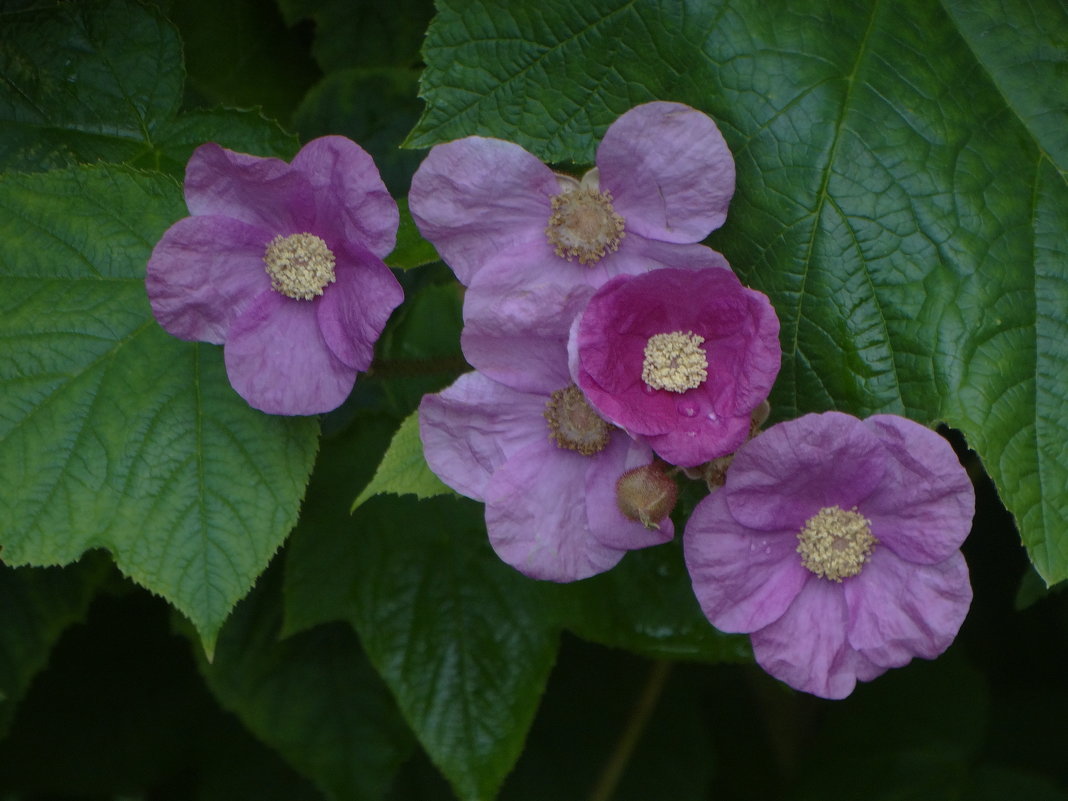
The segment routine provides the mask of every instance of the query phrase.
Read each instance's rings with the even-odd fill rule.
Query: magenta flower
[[[313,414],[331,410],[343,402],[352,389],[357,372],[369,368],[376,341],[393,309],[404,299],[401,287],[382,260],[394,247],[400,214],[369,154],[351,141],[335,135],[308,142],[291,162],[236,153],[209,142],[192,153],[185,175],[185,199],[191,214],[167,229],[148,261],[146,287],[155,317],[168,332],[183,339],[223,344],[227,374],[234,389],[254,407],[272,414]]]
[[[753,412],[767,397],[780,367],[779,322],[766,296],[743,286],[731,271],[724,269],[689,270],[661,269],[646,274],[613,278],[594,294],[573,327],[569,346],[575,380],[601,416],[649,444],[663,459],[677,466],[691,467],[733,452],[746,440]]]
[[[426,460],[433,471],[455,491],[486,504],[486,524],[491,544],[501,559],[532,578],[563,582],[581,579],[610,569],[629,550],[667,542],[674,534],[669,516],[646,525],[623,514],[617,504],[616,485],[625,472],[652,462],[652,451],[603,422],[590,408],[568,376],[564,357],[555,364],[531,362],[530,391],[516,390],[472,371],[440,393],[425,396],[420,407],[420,429]]]
[[[609,126],[596,154],[596,167],[579,180],[555,173],[520,146],[503,140],[473,136],[433,147],[413,178],[409,199],[411,211],[424,237],[432,242],[463,284],[471,286],[477,273],[492,282],[515,283],[517,276],[566,286],[581,282],[596,287],[615,275],[641,273],[671,258],[707,260],[706,249],[695,245],[724,222],[735,179],[734,161],[715,123],[703,113],[679,103],[651,102],[632,108]]]
[[[750,633],[755,659],[767,672],[797,689],[831,699],[849,696],[858,680],[867,681],[918,656],[930,659],[942,653],[957,635],[972,597],[966,562],[958,549],[970,530],[975,495],[967,475],[947,442],[934,432],[905,418],[879,414],[864,421],[831,411],[777,424],[738,450],[722,487],[700,502],[688,522],[684,542],[686,562],[700,606],[712,624],[723,631]]]

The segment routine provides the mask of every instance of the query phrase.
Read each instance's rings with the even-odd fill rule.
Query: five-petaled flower
[[[867,681],[918,656],[930,659],[942,653],[954,639],[967,613],[972,596],[967,566],[959,548],[969,532],[974,509],[974,492],[967,475],[947,442],[927,427],[895,415],[877,415],[864,420],[833,411],[777,424],[747,443],[735,455],[723,487],[704,499],[692,513],[684,534],[685,559],[700,606],[713,625],[726,632],[750,633],[755,659],[769,673],[797,689],[830,699],[849,696],[858,680]]]
[[[780,366],[779,322],[766,296],[743,286],[731,270],[723,269],[694,270],[666,268],[635,276],[617,276],[596,291],[573,326],[569,345],[574,379],[601,415],[651,446],[658,455],[673,465],[692,467],[733,452],[747,439],[754,410],[767,398]]]
[[[401,303],[404,292],[382,260],[394,247],[399,218],[398,210],[369,154],[345,137],[331,136],[310,141],[290,163],[233,152],[210,142],[196,149],[188,163],[185,179],[185,199],[191,215],[167,229],[148,262],[146,285],[154,315],[165,329],[179,338],[223,344],[227,374],[234,389],[254,407],[272,414],[314,414],[337,408],[351,392],[357,372],[369,368],[375,343],[393,309]]]

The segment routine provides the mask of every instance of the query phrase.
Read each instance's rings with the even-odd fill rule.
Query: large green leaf
[[[111,166],[3,177],[0,181],[0,434],[0,537],[5,561],[14,564],[68,564],[89,548],[106,547],[125,574],[167,599],[194,622],[210,652],[217,631],[235,602],[247,591],[293,525],[317,447],[317,420],[270,417],[250,408],[228,385],[219,347],[178,341],[164,332],[153,319],[144,288],[145,264],[156,239],[184,210],[174,181]]]
[[[82,162],[125,162],[180,174],[194,146],[208,140],[264,155],[290,156],[295,150],[296,140],[254,112],[215,110],[179,115],[184,75],[182,44],[174,27],[157,12],[130,0],[90,0],[86,2],[38,6],[18,12],[0,12],[0,168],[27,170],[47,169]]]
[[[1062,378],[1068,368],[1068,187],[1065,182],[1066,13],[1057,0],[1016,0],[995,4],[923,0],[907,3],[806,0],[784,7],[748,0],[687,4],[649,0],[594,0],[577,12],[565,1],[518,5],[501,0],[442,0],[424,49],[427,66],[421,91],[429,106],[407,143],[419,147],[474,133],[511,138],[549,161],[592,162],[597,140],[616,116],[637,103],[658,98],[688,102],[717,119],[735,155],[739,178],[727,225],[711,239],[748,283],[770,295],[782,321],[783,367],[771,401],[778,419],[833,407],[862,415],[893,411],[927,423],[943,420],[961,429],[979,453],[1012,512],[1038,571],[1049,583],[1068,577],[1068,454],[1062,433],[1068,425]]]
[[[402,713],[426,751],[463,800],[491,799],[520,754],[556,652],[558,630],[546,585],[529,580],[500,562],[487,543],[481,504],[445,497],[419,501],[409,497],[376,497],[359,507],[348,530],[302,530],[287,556],[287,617],[293,608],[333,608],[352,622],[370,659],[395,696]],[[331,574],[348,578],[348,591],[342,595],[337,579],[322,586],[310,580],[292,581],[293,577]],[[307,621],[312,614],[298,611],[293,617]]]

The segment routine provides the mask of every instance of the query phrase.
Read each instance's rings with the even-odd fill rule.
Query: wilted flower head
[[[393,309],[403,300],[402,289],[382,260],[394,247],[400,214],[369,154],[345,137],[331,136],[309,141],[290,163],[238,153],[210,143],[198,147],[187,164],[184,197],[191,214],[166,230],[148,262],[146,285],[153,312],[163,328],[179,338],[223,344],[227,373],[233,388],[253,406],[272,414],[315,414],[340,406],[351,391],[357,372],[369,368],[375,343]]]
[[[916,657],[935,658],[950,645],[964,619],[972,597],[966,562],[958,549],[970,530],[975,498],[970,480],[947,442],[931,430],[902,417],[880,414],[863,421],[834,411],[779,424],[752,439],[737,452],[723,486],[700,502],[687,524],[684,541],[685,559],[699,603],[711,623],[723,631],[750,633],[755,660],[772,675],[795,688],[827,698],[842,698],[851,693],[857,680],[867,681]]]
[[[673,255],[681,257],[692,251],[702,260],[707,249],[695,245],[724,222],[735,179],[733,158],[715,123],[703,113],[680,103],[650,102],[631,109],[610,125],[597,151],[595,168],[579,179],[555,173],[520,146],[503,140],[473,136],[433,147],[413,178],[409,200],[412,213],[424,237],[432,242],[463,284],[471,285],[476,274],[486,273],[486,281],[512,284],[518,276],[551,283],[599,285],[612,276],[644,272]]]
[[[606,423],[591,409],[580,391],[570,382],[563,353],[554,367],[550,362],[530,363],[530,390],[514,389],[475,372],[466,374],[442,392],[424,397],[420,407],[420,431],[427,463],[442,480],[459,493],[486,503],[486,521],[490,542],[501,559],[530,577],[561,582],[578,580],[610,569],[628,550],[658,544],[673,538],[671,518],[641,520],[626,516],[617,505],[617,482],[626,471],[652,462],[652,451]]]
[[[574,379],[603,417],[646,442],[667,462],[688,468],[735,451],[746,439],[754,410],[766,399],[780,367],[779,322],[766,296],[743,286],[732,272],[725,269],[686,270],[662,269],[636,276],[619,276],[609,281],[593,295],[573,327],[570,346]]]

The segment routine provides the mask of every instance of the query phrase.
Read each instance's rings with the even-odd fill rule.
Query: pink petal
[[[354,384],[357,372],[333,356],[323,339],[316,318],[314,301],[293,300],[269,289],[254,299],[237,318],[230,330],[224,350],[225,364],[232,387],[252,406],[270,414],[291,415],[308,415],[330,411],[346,400]]]
[[[551,170],[520,146],[501,140],[473,136],[433,147],[413,177],[409,197],[411,212],[423,236],[432,243],[463,284],[468,285],[485,261],[502,251],[535,242],[548,249],[544,230],[551,212],[550,197],[559,192],[559,185]]]
[[[501,559],[529,577],[567,583],[607,571],[620,561],[625,552],[599,544],[590,531],[586,515],[585,491],[589,457],[561,449],[547,439],[531,445],[510,457],[506,463],[494,473],[486,489],[486,523],[491,545]]]
[[[745,443],[750,427],[750,418],[748,414],[729,417],[720,417],[711,406],[701,403],[700,399],[690,400],[682,396],[678,402],[683,411],[683,418],[677,425],[676,429],[662,434],[640,436],[664,461],[680,467],[695,467],[717,458],[731,454]],[[691,409],[695,414],[689,416]]]
[[[616,484],[625,471],[653,462],[653,455],[649,448],[632,440],[621,431],[614,431],[605,450],[589,458],[597,463],[590,465],[586,479],[586,507],[590,530],[599,543],[612,549],[627,550],[644,548],[669,542],[674,536],[673,522],[668,516],[659,522],[659,529],[647,529],[642,523],[630,519],[620,512],[616,499]]]
[[[168,229],[153,250],[147,266],[146,287],[154,315],[167,332],[183,339],[223,343],[233,321],[247,302],[271,287],[263,259],[266,247],[272,237],[271,232],[229,217],[213,216],[194,216],[180,220]]]
[[[730,482],[724,489],[732,517],[750,528],[773,530],[790,529],[799,532],[807,520],[822,508],[836,506],[849,510],[869,496],[882,480],[885,473],[886,454],[877,437],[859,419],[837,412],[807,415],[769,428],[741,447],[736,454],[730,469]]]
[[[316,210],[315,230],[331,234],[331,240],[359,241],[381,260],[393,250],[399,223],[399,212],[396,203],[388,191],[371,156],[354,142],[342,136],[325,136],[308,142],[293,159],[292,167],[306,176],[315,192]]]
[[[825,698],[838,699],[848,696],[854,688],[857,680],[871,680],[886,670],[851,648],[846,639],[847,610],[841,585],[823,580],[808,581],[783,617],[751,635],[754,657],[765,671],[794,688]]]
[[[698,242],[723,224],[735,186],[734,160],[720,131],[711,119],[695,109],[678,103],[652,102],[635,107],[618,118],[608,129],[598,149],[596,161],[600,172],[601,188],[611,191],[615,210],[626,220],[626,229],[648,238],[671,242]]]
[[[958,549],[970,531],[975,505],[974,490],[967,474],[947,441],[935,432],[913,421],[893,415],[876,415],[863,421],[879,437],[888,455],[886,480],[864,501],[862,513],[871,520],[873,534],[900,557],[911,562],[931,564],[945,560]]]
[[[366,370],[372,362],[375,344],[392,312],[403,300],[403,291],[388,267],[369,251],[356,242],[342,242],[336,253],[335,283],[327,286],[316,304],[316,313],[323,337],[336,358],[355,370]]]
[[[877,544],[871,559],[859,575],[843,582],[849,613],[848,642],[873,662],[884,667],[896,667],[906,664],[915,656],[931,659],[943,653],[956,636],[968,611],[972,597],[967,565],[959,550],[940,563],[919,565],[902,560]]]
[[[543,415],[547,397],[516,391],[473,372],[464,375],[442,392],[424,396],[419,409],[420,432],[426,461],[441,480],[460,493],[476,500],[483,500],[490,477],[510,456],[534,443],[548,439],[548,429]]]
[[[769,625],[782,616],[812,576],[801,564],[796,551],[796,531],[756,531],[743,527],[730,515],[723,493],[720,489],[702,500],[694,510],[686,526],[683,539],[685,559],[695,593],[704,613],[716,628],[726,632],[752,632]]]
[[[465,359],[474,367],[492,378],[516,389],[547,394],[572,383],[567,367],[567,341],[570,325],[593,291],[585,285],[565,286],[535,282],[507,285],[504,280],[507,274],[501,274],[499,282],[486,282],[484,270],[466,291],[464,302],[464,328],[460,338]]]
[[[232,151],[213,143],[208,143],[196,148],[187,165],[185,179],[185,195],[187,206],[193,215],[215,214],[229,217],[270,230],[273,235],[309,232],[315,219],[315,199],[311,184],[305,176],[280,159],[258,157]]]

